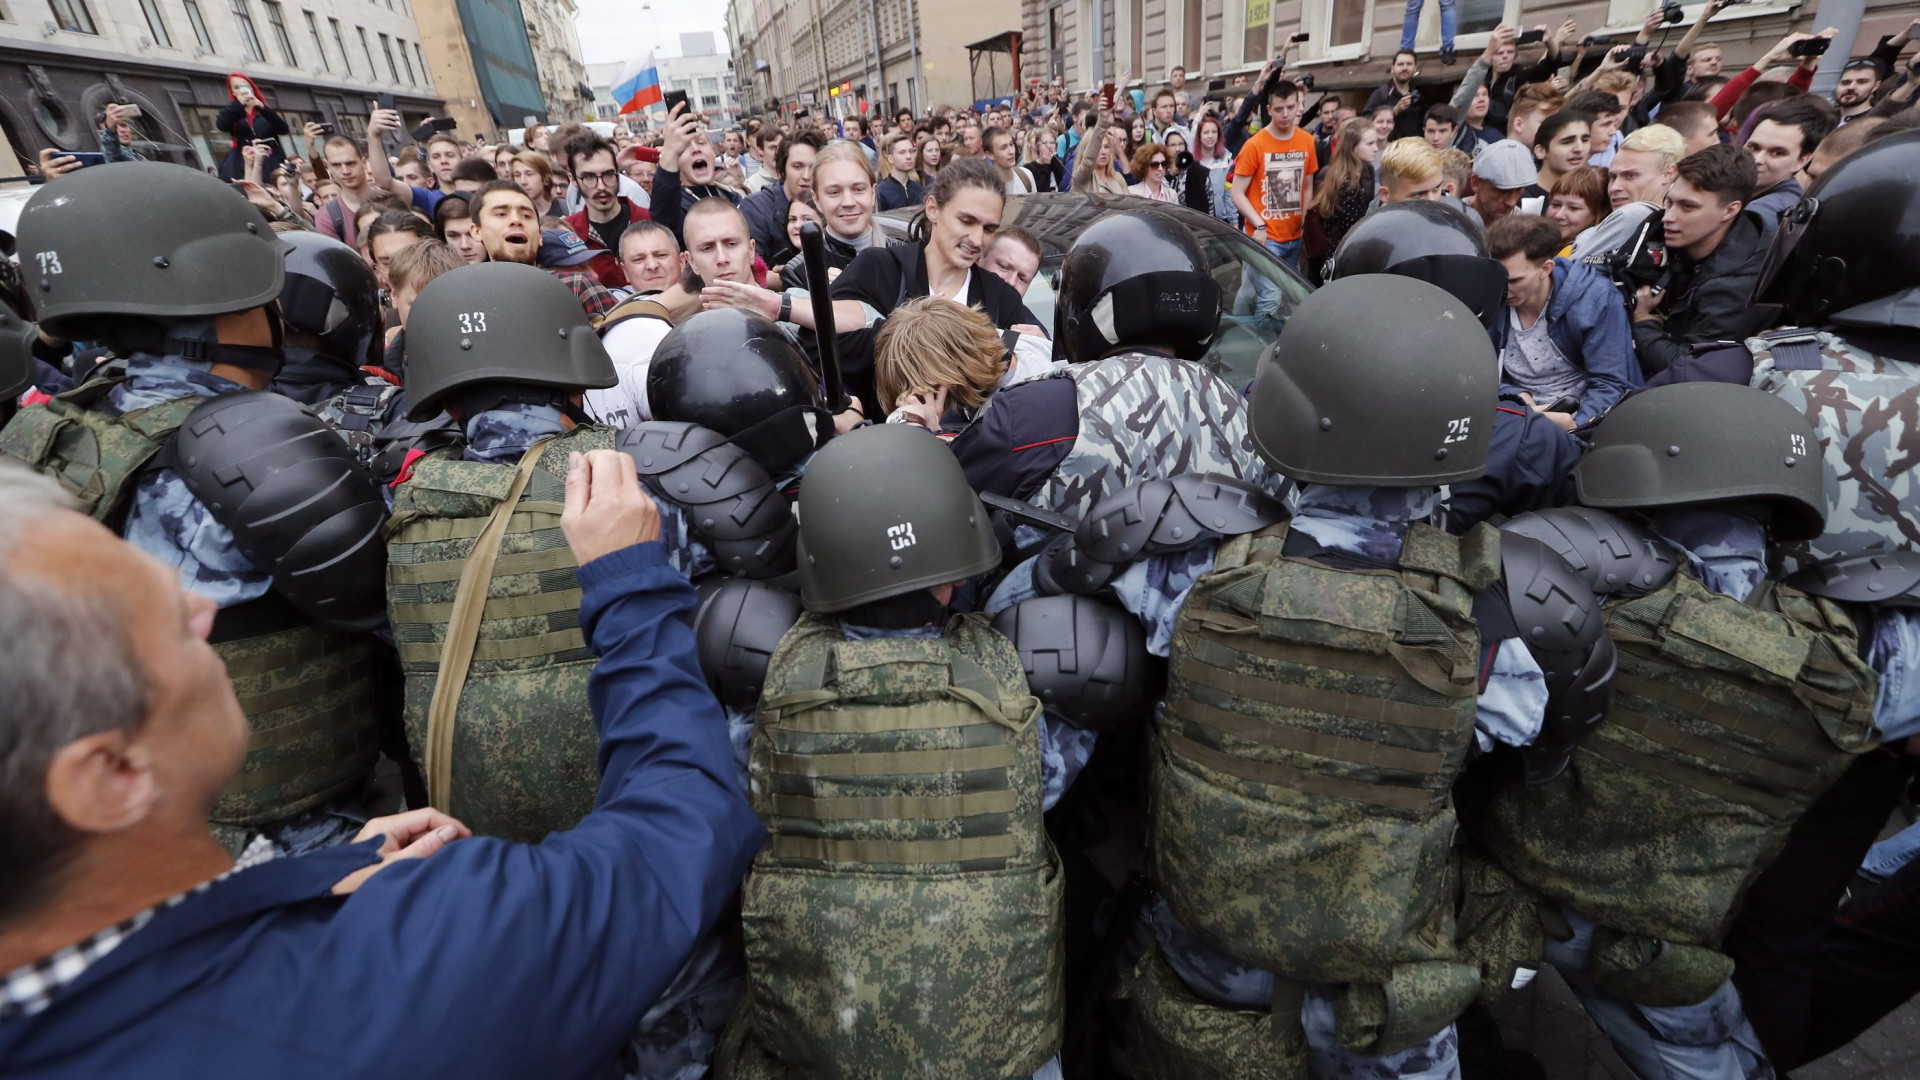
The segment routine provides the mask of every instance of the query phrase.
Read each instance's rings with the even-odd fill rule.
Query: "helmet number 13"
[[[466,334],[487,332],[486,314],[483,310],[479,312],[461,313],[457,315],[460,326],[460,332]]]

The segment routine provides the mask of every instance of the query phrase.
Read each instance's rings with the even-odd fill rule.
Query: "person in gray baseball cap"
[[[1537,180],[1537,170],[1531,151],[1517,140],[1505,139],[1486,146],[1475,159],[1472,171],[1472,197],[1468,202],[1488,227],[1514,212],[1523,191]]]

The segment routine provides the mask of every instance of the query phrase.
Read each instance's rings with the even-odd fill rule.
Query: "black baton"
[[[802,255],[808,278],[810,301],[816,324],[815,330],[823,374],[826,399],[831,412],[838,413],[849,407],[850,401],[844,390],[837,354],[836,328],[829,288],[823,234],[818,223],[808,222],[801,226],[800,234]]]

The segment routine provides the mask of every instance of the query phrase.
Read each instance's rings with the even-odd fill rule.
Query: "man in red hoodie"
[[[580,189],[585,206],[565,220],[595,253],[590,265],[603,284],[610,288],[627,288],[628,280],[617,255],[622,234],[631,223],[650,219],[649,211],[619,194],[621,175],[613,146],[597,134],[587,132],[568,141],[564,149],[569,169]]]

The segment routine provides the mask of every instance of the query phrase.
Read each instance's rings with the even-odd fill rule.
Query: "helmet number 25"
[[[457,315],[460,326],[460,332],[466,334],[487,332],[486,314],[483,310],[479,312],[461,313]]]
[[[1442,445],[1467,441],[1470,436],[1470,417],[1464,417],[1448,421],[1448,433]]]

